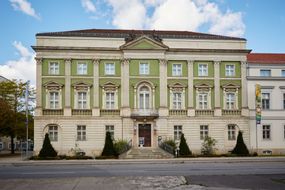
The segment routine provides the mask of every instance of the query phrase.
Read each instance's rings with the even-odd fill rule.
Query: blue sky
[[[33,57],[35,52],[29,47],[35,44],[35,34],[41,32],[48,32],[95,28],[116,28],[149,29],[186,30],[201,32],[243,37],[247,39],[247,48],[253,50],[253,52],[268,52],[285,53],[285,0],[171,0],[0,0],[0,23],[1,27],[0,46],[0,74],[8,78],[20,78],[34,82],[35,70]]]

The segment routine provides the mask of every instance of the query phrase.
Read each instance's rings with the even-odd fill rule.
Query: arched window
[[[142,86],[139,90],[139,109],[150,109],[151,105],[150,107],[150,91],[148,87],[146,86]]]

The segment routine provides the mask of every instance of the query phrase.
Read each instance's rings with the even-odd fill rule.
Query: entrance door
[[[140,140],[139,145],[141,141],[142,142],[145,144],[142,146],[147,147],[151,147],[151,124],[139,124],[139,142]]]

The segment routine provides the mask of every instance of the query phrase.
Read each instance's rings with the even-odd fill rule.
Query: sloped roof
[[[285,64],[285,54],[271,53],[251,53],[247,55],[247,60],[249,63],[264,64]]]
[[[156,37],[160,38],[189,39],[206,39],[227,40],[239,40],[246,41],[246,39],[244,38],[231,37],[227,36],[217,35],[202,33],[186,31],[177,31],[155,30],[129,30],[109,29],[88,29],[84,30],[75,30],[69,31],[53,32],[39,33],[35,35],[38,36],[62,36],[69,37],[67,36],[74,37],[96,37],[117,38],[128,38],[134,36],[138,37],[141,36],[145,35],[151,37],[151,38]]]

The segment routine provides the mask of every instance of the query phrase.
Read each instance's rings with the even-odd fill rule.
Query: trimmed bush
[[[50,158],[58,156],[57,155],[57,153],[54,149],[50,142],[49,136],[47,132],[45,135],[45,136],[43,144],[42,149],[41,149],[39,154],[38,157],[43,158],[48,158],[48,157]]]
[[[174,149],[176,148],[176,144],[174,140],[172,139],[168,139],[164,141],[164,143],[170,146]]]
[[[189,148],[186,142],[186,140],[183,133],[182,132],[181,136],[179,148],[179,153],[181,157],[187,157],[192,155],[192,153]]]
[[[215,153],[215,149],[214,147],[217,141],[215,139],[208,136],[204,138],[204,142],[203,142],[201,151],[202,155],[204,155],[209,156],[214,154]]]
[[[109,131],[106,132],[105,143],[102,154],[100,155],[103,156],[107,156],[105,157],[111,156],[109,157],[116,156],[117,156],[117,153],[114,147],[113,141],[112,140],[111,135]]]
[[[114,146],[116,153],[120,154],[124,152],[125,151],[127,146],[128,146],[128,142],[127,140],[119,139],[121,140],[116,140],[114,144]]]
[[[232,154],[234,154],[242,156],[248,156],[249,154],[249,152],[246,145],[245,144],[243,140],[242,132],[240,130],[239,132],[236,145],[234,149],[232,150]]]

